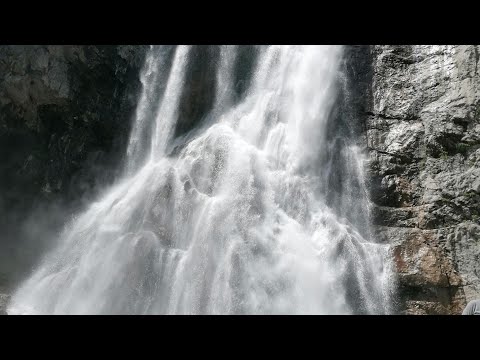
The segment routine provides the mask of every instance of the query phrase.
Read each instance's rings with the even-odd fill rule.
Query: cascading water
[[[175,127],[182,119],[179,111],[182,91],[188,85],[187,68],[193,50],[188,46],[152,46],[142,76],[143,89],[129,143],[124,177],[64,230],[57,246],[13,296],[9,309],[10,314],[294,314],[391,313],[392,273],[388,246],[373,242],[368,225],[369,206],[362,174],[362,156],[351,135],[337,127],[332,113],[339,83],[342,46],[258,46],[247,79],[242,80],[243,92],[238,92],[238,75],[234,69],[242,46],[221,46],[218,52],[215,99],[202,124],[185,134],[176,136]]]

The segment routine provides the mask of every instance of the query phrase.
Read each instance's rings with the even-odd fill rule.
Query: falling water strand
[[[336,97],[342,46],[259,46],[244,96],[235,99],[235,65],[240,46],[221,47],[217,64],[216,92],[208,124],[172,151],[174,130],[179,118],[182,89],[189,85],[185,75],[192,51],[187,45],[174,48],[151,47],[142,75],[143,87],[127,153],[128,170],[123,178],[65,229],[57,246],[15,293],[8,311],[13,314],[312,314],[391,313],[392,271],[389,246],[373,242],[367,223],[369,205],[362,171],[364,159],[351,138],[339,132],[333,139],[326,135]],[[339,174],[343,180],[336,182],[333,174]]]

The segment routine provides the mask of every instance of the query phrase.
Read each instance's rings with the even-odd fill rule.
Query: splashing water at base
[[[336,314],[391,313],[392,267],[387,246],[372,242],[368,224],[369,203],[364,194],[361,153],[348,137],[338,134],[343,146],[335,148],[327,130],[336,98],[342,46],[259,46],[248,88],[241,97],[235,95],[234,63],[240,46],[221,46],[217,66],[216,98],[204,125],[188,136],[175,139],[174,130],[177,123],[182,89],[189,84],[185,74],[191,50],[189,46],[171,47],[151,47],[142,76],[143,87],[127,153],[126,170],[123,178],[65,229],[57,246],[15,294],[8,310],[10,314]],[[328,185],[334,171],[342,176],[341,186]],[[332,199],[334,188],[340,195]]]

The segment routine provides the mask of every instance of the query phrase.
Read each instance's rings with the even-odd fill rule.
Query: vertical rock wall
[[[148,46],[113,46],[1,45],[0,50],[0,226],[0,287],[10,285],[14,278],[28,271],[41,249],[49,231],[55,231],[69,216],[68,212],[89,202],[98,192],[100,188],[112,182],[116,175],[125,147],[140,88],[140,72]]]
[[[354,78],[360,86],[355,95],[363,100],[358,113],[365,126],[365,141],[370,155],[369,170],[371,198],[375,205],[373,217],[378,239],[395,245],[394,255],[399,277],[399,312],[409,314],[459,314],[469,299],[480,298],[480,66],[479,62],[480,46],[431,46],[427,45],[385,46],[353,46],[349,59],[354,69]]]

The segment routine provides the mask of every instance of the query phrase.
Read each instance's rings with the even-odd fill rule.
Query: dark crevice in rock
[[[377,117],[386,120],[394,120],[399,121],[397,120],[406,121],[418,121],[420,117],[416,116],[407,116],[401,117],[391,116],[386,114],[375,112],[366,111],[365,114],[366,115],[374,117]]]
[[[186,81],[180,100],[180,105],[178,117],[178,121],[176,121],[175,136],[180,136],[198,126],[205,117],[212,106],[215,99],[216,83],[216,70],[218,65],[220,50],[218,46],[194,45],[190,51],[185,77]]]

